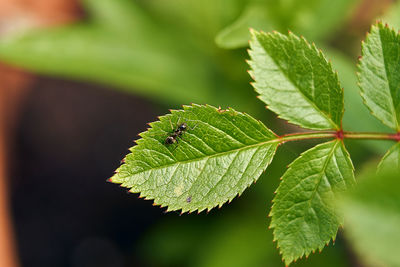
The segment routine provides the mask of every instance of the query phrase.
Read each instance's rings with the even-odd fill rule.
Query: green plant
[[[294,133],[278,136],[260,122],[245,114],[231,108],[223,109],[205,105],[184,106],[183,110],[174,110],[150,124],[151,128],[140,134],[141,138],[126,157],[124,163],[110,180],[147,199],[153,199],[156,205],[167,207],[167,211],[180,210],[187,212],[209,210],[231,200],[256,181],[272,160],[278,146],[286,142],[310,139],[333,139],[316,146],[303,153],[290,165],[277,189],[270,215],[274,236],[286,265],[323,247],[335,238],[339,227],[343,222],[343,216],[336,206],[337,195],[354,186],[355,182],[352,162],[344,144],[343,139],[370,139],[400,141],[400,62],[400,34],[379,22],[373,26],[362,48],[363,55],[359,65],[359,83],[363,100],[373,115],[395,132],[389,133],[349,132],[343,129],[344,99],[337,75],[320,50],[293,34],[252,32],[250,56],[251,75],[255,81],[254,86],[261,100],[281,118],[299,126],[314,131]],[[378,168],[382,170],[389,165],[400,164],[400,147],[397,142],[385,155]],[[169,135],[177,142],[168,145],[165,141]],[[188,125],[186,129],[178,129],[184,123]]]

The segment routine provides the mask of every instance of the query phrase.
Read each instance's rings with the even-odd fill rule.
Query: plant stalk
[[[400,142],[400,133],[390,134],[392,133],[380,133],[360,132],[356,132],[334,131],[316,131],[314,132],[308,132],[288,134],[278,137],[283,142],[313,139],[333,138],[340,139],[354,139],[375,140],[390,140]]]

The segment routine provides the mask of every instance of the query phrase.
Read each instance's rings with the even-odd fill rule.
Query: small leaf
[[[399,176],[400,176],[399,170],[387,169],[377,175],[372,168],[359,177],[360,183],[352,190],[346,193],[344,198],[340,199],[339,203],[341,208],[344,212],[346,222],[344,230],[345,235],[358,255],[364,266],[400,266],[399,248],[400,232],[400,196],[399,192],[400,184]]]
[[[400,142],[399,142],[390,148],[390,149],[385,155],[382,159],[378,166],[378,172],[385,170],[394,168],[395,169],[400,170]]]
[[[236,20],[219,32],[216,38],[216,44],[223,48],[231,49],[248,46],[249,33],[247,29],[252,28],[258,30],[268,31],[273,29],[283,31],[290,29],[296,33],[301,33],[309,39],[316,40],[321,40],[325,39],[333,32],[340,28],[343,24],[353,12],[358,0],[337,0],[333,2],[330,0],[304,0],[300,1],[250,1],[242,13]]]
[[[274,24],[270,18],[269,19],[266,11],[268,7],[265,3],[260,4],[258,3],[253,3],[248,5],[239,18],[232,24],[222,30],[216,37],[216,42],[219,47],[229,49],[234,49],[246,46],[248,45],[248,41],[250,37],[249,30],[250,27],[259,30],[272,30]]]
[[[343,92],[340,87],[337,75],[322,54],[314,45],[309,45],[304,38],[300,38],[291,33],[287,36],[277,33],[265,33],[253,32],[253,37],[250,43],[251,48],[250,53],[251,59],[249,63],[252,69],[250,73],[255,81],[254,88],[260,95],[260,99],[268,104],[268,108],[277,113],[280,117],[305,128],[321,130],[332,129],[340,130],[343,113]]]
[[[281,183],[277,190],[276,198],[274,198],[270,216],[272,215],[271,228],[274,228],[274,238],[278,243],[283,258],[286,264],[288,264],[304,255],[307,256],[312,252],[318,249],[321,250],[329,242],[331,238],[335,238],[339,226],[343,222],[341,217],[336,214],[334,203],[337,193],[343,191],[348,187],[355,183],[353,172],[353,167],[350,157],[341,140],[335,140],[333,141],[321,144],[307,151],[294,161],[284,175]]]
[[[361,93],[365,103],[368,107],[373,115],[385,124],[393,129],[400,131],[400,60],[400,35],[391,29],[381,23],[379,23],[371,27],[371,30],[362,46],[362,57],[359,64],[359,84],[361,89]]]
[[[231,200],[237,195],[242,193],[251,183],[255,182],[271,161],[279,143],[277,136],[260,122],[247,115],[231,109],[223,110],[208,106],[193,105],[184,106],[184,110],[174,110],[171,114],[160,117],[160,121],[151,123],[148,131],[139,135],[143,138],[137,141],[138,145],[131,148],[131,153],[126,156],[124,163],[110,180],[130,189],[130,192],[138,193],[147,199],[154,199],[155,205],[167,206],[169,211],[182,209],[182,212],[210,209]],[[187,129],[177,139],[177,144],[165,144],[166,137],[170,136],[182,123],[187,123]]]

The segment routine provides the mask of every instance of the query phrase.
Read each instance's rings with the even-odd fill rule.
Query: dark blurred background
[[[267,216],[273,194],[286,167],[299,153],[315,143],[293,144],[281,147],[273,163],[257,183],[230,204],[207,213],[184,215],[169,213],[106,181],[113,173],[139,133],[147,129],[147,122],[157,120],[156,116],[167,113],[168,109],[191,103],[208,104],[225,107],[230,106],[259,118],[278,134],[302,130],[279,120],[258,101],[249,83],[246,48],[249,38],[248,27],[266,31],[275,30],[285,32],[289,29],[315,43],[331,58],[345,91],[346,114],[344,121],[345,130],[389,131],[372,117],[362,103],[356,83],[355,68],[360,49],[360,42],[376,18],[383,18],[397,28],[400,6],[395,0],[308,0],[304,1],[202,0],[0,0],[0,266],[72,266],[76,267],[127,266],[283,266],[272,237]],[[308,259],[297,262],[293,266],[363,266],[340,233],[336,242]],[[369,160],[382,155],[390,143],[353,141],[348,144],[355,166],[359,167]]]

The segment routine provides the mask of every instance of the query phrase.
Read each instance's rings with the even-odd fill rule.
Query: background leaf
[[[400,266],[399,248],[398,243],[400,239],[400,196],[398,192],[400,187],[399,171],[390,169],[375,175],[375,166],[371,166],[360,176],[359,183],[354,190],[347,192],[344,198],[340,200],[341,207],[344,211],[346,223],[344,229],[347,237],[353,246],[359,256],[359,260],[363,262],[368,266]]]
[[[260,95],[260,99],[268,104],[268,108],[277,113],[280,117],[305,128],[314,129],[340,129],[343,112],[343,92],[340,87],[337,75],[322,54],[314,45],[309,45],[305,39],[298,37],[291,33],[287,36],[277,33],[265,33],[253,32],[253,37],[250,44],[251,48],[250,53],[251,60],[249,63],[252,69],[250,73],[255,81],[254,88]]]
[[[388,23],[390,26],[395,28],[396,29],[400,29],[400,19],[398,15],[400,11],[400,2],[397,1],[397,2],[392,3],[391,7],[387,9],[385,13],[378,19],[381,20],[385,23]]]
[[[289,264],[293,261],[318,249],[322,250],[325,245],[329,243],[331,238],[335,239],[338,228],[343,222],[341,217],[336,214],[334,203],[337,193],[345,190],[355,183],[352,164],[348,153],[340,140],[335,140],[317,146],[305,152],[292,163],[282,178],[282,182],[277,189],[270,215],[272,217],[271,226],[274,230],[274,240],[277,241],[285,263]]]
[[[362,57],[359,66],[359,82],[363,98],[371,113],[385,124],[395,130],[400,131],[400,96],[399,92],[400,80],[400,64],[399,60],[400,54],[400,38],[399,34],[381,23],[372,26],[372,27],[362,47]]]
[[[247,29],[252,28],[265,31],[276,30],[283,32],[290,30],[296,33],[301,34],[311,40],[319,41],[329,36],[329,34],[338,29],[352,12],[358,0],[341,0],[333,2],[329,0],[315,0],[293,1],[265,0],[267,1],[250,1],[239,17],[231,24],[218,33],[216,38],[216,42],[220,47],[233,49],[247,46],[250,35]]]
[[[214,42],[215,34],[225,25],[238,15],[243,4],[238,0],[231,0],[227,6],[226,0],[207,1],[209,2],[172,0],[165,3],[157,0],[136,1],[126,0],[84,0],[85,20],[74,24],[20,33],[15,35],[2,35],[0,41],[0,60],[34,72],[59,77],[100,83],[152,99],[170,106],[191,102],[240,107],[250,113],[255,110],[256,101],[246,88],[250,89],[244,59],[245,51],[236,52],[219,49]]]
[[[185,79],[192,77],[205,75],[200,58],[193,54],[188,54],[184,58],[179,55],[185,54],[184,49],[178,49],[170,40],[170,36],[157,30],[155,25],[147,25],[143,31],[137,28],[140,24],[131,29],[129,34],[122,35],[121,32],[124,28],[112,31],[101,24],[95,23],[73,25],[68,27],[45,30],[5,39],[0,42],[0,57],[4,61],[18,64],[30,70],[53,75],[107,83],[126,90],[132,88],[139,94],[156,97],[163,99],[173,98],[180,101],[192,98],[201,102],[205,100],[209,92],[200,89],[207,88],[206,79],[201,79],[196,83],[192,83],[189,90]],[[184,68],[185,64],[192,65],[192,68]],[[134,38],[135,35],[141,35],[139,39]]]
[[[232,24],[223,29],[216,37],[216,42],[219,47],[230,49],[243,47],[248,45],[248,41],[250,38],[249,28],[266,31],[271,31],[275,29],[273,20],[268,16],[267,8],[268,10],[268,5],[265,3],[253,3],[248,5],[239,18]]]
[[[396,169],[400,170],[400,143],[398,142],[397,144],[393,145],[390,149],[385,155],[380,162],[378,167],[378,171],[388,170],[392,169]]]
[[[210,106],[184,106],[184,110],[172,111],[172,114],[160,117],[160,121],[149,124],[153,127],[141,135],[142,139],[137,141],[138,145],[131,148],[132,153],[125,158],[125,162],[111,179],[112,182],[120,184],[124,187],[130,188],[130,192],[138,193],[147,199],[154,199],[155,204],[168,207],[168,211],[183,209],[182,212],[209,209],[231,200],[237,195],[242,193],[251,183],[255,182],[272,160],[279,142],[276,136],[260,122],[245,114],[239,113],[232,109],[220,110]],[[178,140],[178,144],[166,145],[164,139],[182,122],[188,123],[188,130]]]

